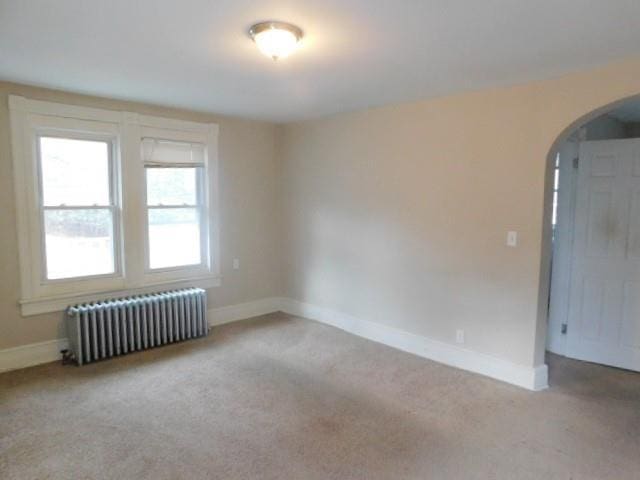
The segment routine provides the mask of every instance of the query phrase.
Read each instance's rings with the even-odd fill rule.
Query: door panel
[[[613,140],[581,143],[576,204],[567,343],[567,355],[571,357],[640,371],[640,155],[640,140]]]
[[[587,217],[587,240],[586,255],[591,256],[606,256],[611,253],[610,250],[612,246],[612,230],[615,228],[612,219],[613,207],[613,194],[609,185],[606,189],[599,189],[593,188],[589,193],[589,201]]]
[[[616,155],[611,153],[598,152],[593,154],[593,159],[590,163],[590,173],[592,177],[615,177],[616,175],[617,160]]]
[[[635,148],[633,151],[633,168],[632,175],[636,177],[640,177],[640,148]]]
[[[585,278],[583,283],[581,313],[581,331],[584,338],[591,340],[597,340],[600,335],[600,326],[605,304],[605,283],[599,279],[589,278]]]
[[[640,318],[640,297],[637,292],[640,292],[640,282],[626,282],[624,288],[624,300],[623,317],[621,333],[622,339],[622,343],[626,346],[631,348],[640,349],[640,326],[637,320]]]
[[[640,190],[634,190],[631,195],[630,217],[629,226],[629,233],[627,255],[630,260],[636,261],[640,260]]]

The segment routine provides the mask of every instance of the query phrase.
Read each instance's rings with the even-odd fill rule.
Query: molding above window
[[[207,124],[128,112],[46,102],[10,95],[9,101],[14,179],[16,202],[21,281],[21,308],[23,316],[62,310],[69,304],[162,289],[192,286],[212,287],[220,284],[218,177],[218,125]],[[59,132],[61,136],[78,134],[89,135],[109,135],[115,145],[114,161],[118,163],[119,219],[122,234],[114,240],[121,246],[122,256],[117,275],[102,278],[78,277],[59,282],[47,282],[43,280],[44,251],[42,247],[44,231],[40,222],[39,161],[36,145],[38,133],[43,130]],[[163,140],[200,143],[206,146],[205,178],[207,238],[207,261],[197,268],[187,266],[167,272],[150,273],[145,270],[145,243],[144,192],[146,188],[141,150],[142,137],[150,133]]]
[[[207,124],[183,120],[140,114],[133,112],[111,110],[65,104],[29,99],[21,96],[9,95],[9,109],[13,111],[67,118],[114,123],[134,124],[147,127],[203,133],[213,135],[217,138],[219,128],[217,124]]]

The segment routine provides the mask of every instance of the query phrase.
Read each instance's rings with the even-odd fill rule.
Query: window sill
[[[148,293],[164,290],[192,287],[207,288],[220,286],[221,282],[221,276],[205,276],[154,283],[138,287],[134,287],[126,289],[94,292],[88,292],[80,294],[74,294],[32,299],[23,299],[19,301],[22,316],[29,316],[53,312],[59,312],[65,310],[69,305],[100,300],[107,298],[113,298]]]

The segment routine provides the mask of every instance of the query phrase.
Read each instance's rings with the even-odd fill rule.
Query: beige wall
[[[247,121],[237,119],[83,96],[27,87],[8,83],[0,83],[0,213],[0,345],[0,349],[64,337],[61,313],[21,317],[18,309],[19,289],[19,277],[15,214],[14,189],[10,151],[8,95],[14,94],[36,99],[117,110],[124,110],[202,122],[217,122],[220,128],[219,135],[221,226],[221,254],[222,286],[209,290],[209,307],[230,305],[280,294],[280,273],[278,213],[278,163],[276,153],[276,126],[267,123]],[[231,268],[233,258],[241,258],[241,269],[236,271]]]
[[[466,331],[466,348],[530,366],[543,363],[546,317],[546,296],[548,277],[549,230],[543,231],[543,218],[550,218],[548,204],[543,212],[548,156],[553,143],[579,119],[602,106],[640,92],[640,61],[633,60],[552,80],[514,87],[483,91],[341,115],[287,125],[282,134],[285,284],[286,296],[452,344],[458,327]],[[505,247],[506,231],[519,231],[519,246],[514,249]]]

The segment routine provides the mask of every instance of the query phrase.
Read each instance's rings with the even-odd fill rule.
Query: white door
[[[567,356],[579,359],[640,371],[640,139],[581,142],[575,217],[571,283],[567,342]]]

